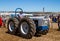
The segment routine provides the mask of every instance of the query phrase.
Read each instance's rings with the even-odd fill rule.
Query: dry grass
[[[21,37],[14,35],[13,35],[6,33],[7,31],[7,29],[2,27],[1,29],[0,27],[0,41],[60,41],[60,31],[57,31],[58,28],[57,23],[53,23],[53,25],[54,26],[50,27],[49,33],[47,35],[43,35],[39,37],[34,37],[31,39],[25,39]]]

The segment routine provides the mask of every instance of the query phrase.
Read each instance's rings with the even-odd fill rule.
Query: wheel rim
[[[9,24],[9,30],[12,32],[14,29],[14,24],[15,23],[11,22]]]
[[[23,22],[20,27],[21,27],[21,31],[23,34],[27,34],[29,30],[29,25],[25,22]]]

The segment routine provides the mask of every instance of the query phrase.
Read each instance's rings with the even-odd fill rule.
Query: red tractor
[[[0,15],[0,28],[2,26],[3,22],[2,21],[2,17]]]

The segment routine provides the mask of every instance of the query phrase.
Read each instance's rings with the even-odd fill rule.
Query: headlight
[[[42,25],[46,25],[44,26],[48,25],[48,21],[46,20],[44,20]]]
[[[48,23],[46,20],[45,23]]]
[[[44,24],[47,25],[48,23],[48,21],[45,21]]]

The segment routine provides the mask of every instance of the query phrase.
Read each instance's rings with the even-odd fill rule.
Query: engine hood
[[[44,16],[32,16],[34,17],[30,17],[28,18],[35,19],[44,19]]]
[[[39,19],[48,20],[48,17],[44,15],[38,14],[24,14],[24,16],[26,16],[31,19]]]

